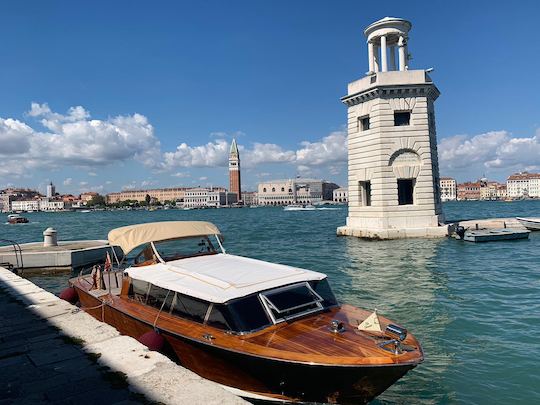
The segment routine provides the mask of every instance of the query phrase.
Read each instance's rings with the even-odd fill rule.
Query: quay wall
[[[0,286],[4,288],[12,298],[24,304],[25,308],[58,329],[60,333],[80,343],[83,350],[98,357],[97,363],[114,371],[125,374],[130,391],[144,395],[149,401],[167,404],[179,403],[194,404],[239,405],[248,403],[214,383],[204,379],[192,372],[178,365],[162,354],[150,350],[133,338],[121,335],[116,329],[95,319],[91,316],[36,285],[0,266]]]

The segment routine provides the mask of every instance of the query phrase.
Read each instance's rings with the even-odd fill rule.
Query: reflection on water
[[[484,403],[489,400],[505,403],[540,403],[540,373],[536,372],[540,349],[537,339],[540,333],[540,232],[531,235],[530,240],[476,244],[448,239],[418,239],[374,242],[335,236],[336,227],[345,223],[346,210],[325,210],[309,212],[286,212],[278,208],[188,211],[60,213],[38,213],[26,214],[31,222],[22,226],[0,225],[3,237],[21,242],[41,240],[43,230],[51,225],[57,229],[61,239],[104,239],[111,228],[135,223],[168,220],[206,220],[216,223],[225,236],[225,245],[230,253],[326,272],[339,300],[368,309],[377,308],[381,313],[407,328],[421,341],[425,354],[425,361],[377,399],[374,403],[395,404]],[[509,203],[487,202],[451,203],[443,205],[447,218],[474,218],[528,216],[540,216],[540,200]],[[33,281],[57,293],[66,285],[68,275],[32,277]]]

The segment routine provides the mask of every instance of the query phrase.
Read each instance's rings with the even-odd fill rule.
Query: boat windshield
[[[217,254],[217,251],[207,235],[202,237],[197,237],[183,238],[157,242],[154,242],[155,251],[164,262],[168,262],[184,258],[196,256]]]
[[[260,294],[269,311],[275,323],[284,320],[289,319],[319,310],[323,308],[322,304],[323,298],[312,289],[308,282],[279,288]]]

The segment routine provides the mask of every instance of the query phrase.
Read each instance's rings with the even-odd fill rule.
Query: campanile
[[[239,203],[242,199],[241,190],[240,163],[240,158],[238,149],[237,144],[235,139],[233,139],[231,144],[229,156],[229,191],[237,195],[237,200]]]

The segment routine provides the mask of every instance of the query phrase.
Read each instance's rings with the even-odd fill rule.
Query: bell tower
[[[340,99],[348,107],[348,168],[349,210],[346,226],[338,228],[338,234],[368,238],[384,239],[443,236],[447,234],[447,226],[440,226],[444,222],[439,190],[439,172],[437,150],[434,103],[440,93],[425,69],[411,70],[409,65],[408,36],[412,23],[400,18],[386,17],[369,25],[364,32],[367,41],[369,70],[364,78],[348,84],[348,94]]]
[[[242,199],[241,190],[240,165],[240,159],[237,144],[235,139],[233,139],[231,145],[229,155],[229,191],[237,195],[237,200],[239,203]]]

